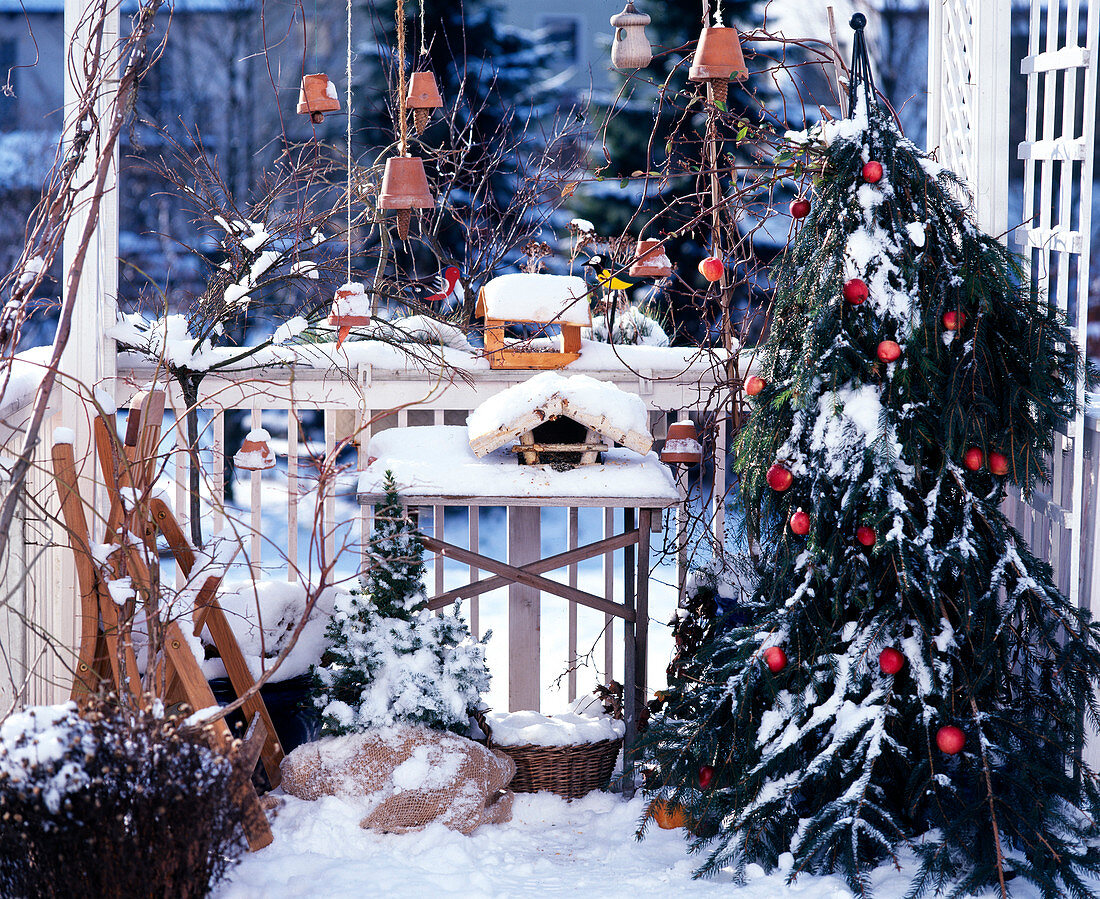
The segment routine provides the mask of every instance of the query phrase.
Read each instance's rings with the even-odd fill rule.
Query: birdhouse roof
[[[640,454],[648,454],[653,442],[648,425],[648,412],[644,403],[638,396],[625,392],[613,384],[583,375],[567,377],[548,370],[491,397],[468,415],[467,424],[470,446],[476,456],[482,457],[496,449],[515,442],[523,434],[552,418],[567,417]]]
[[[479,294],[477,314],[489,319],[513,322],[536,322],[591,326],[591,317],[588,300],[589,287],[581,277],[545,274],[514,273],[500,276],[486,283]]]

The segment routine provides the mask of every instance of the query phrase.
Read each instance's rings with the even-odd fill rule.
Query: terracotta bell
[[[320,124],[324,119],[324,113],[333,112],[340,110],[339,101],[335,86],[329,79],[327,75],[322,73],[303,75],[297,108],[298,114],[309,114],[313,123]]]
[[[706,82],[710,85],[713,102],[725,103],[728,95],[728,81],[732,78],[742,80],[748,77],[737,30],[731,27],[705,27],[701,33],[689,72],[689,79],[696,82]]]
[[[401,239],[405,241],[408,237],[412,209],[417,208],[431,209],[436,205],[430,192],[422,160],[417,157],[402,156],[389,158],[386,162],[378,203],[379,210],[398,210],[398,232]]]
[[[654,239],[638,239],[635,254],[636,259],[629,269],[629,274],[634,277],[651,278],[663,278],[669,276],[672,272],[672,265],[666,254],[662,243]]]
[[[670,464],[696,465],[702,460],[702,450],[694,423],[689,418],[676,422],[669,427],[666,441],[660,455],[660,461]]]
[[[652,59],[652,48],[644,30],[651,21],[651,17],[636,10],[633,0],[628,0],[624,10],[610,19],[610,24],[617,29],[612,43],[611,60],[614,67],[621,70],[636,69],[648,66]]]
[[[422,134],[426,128],[431,114],[432,109],[442,108],[443,104],[434,76],[431,72],[415,72],[411,75],[406,103],[407,107],[413,110],[414,127],[418,133]]]
[[[238,470],[257,471],[272,469],[276,466],[275,454],[270,446],[270,435],[264,428],[256,428],[248,433],[242,443],[240,448],[233,458],[233,464]]]
[[[371,322],[370,299],[360,282],[348,282],[336,290],[328,318],[328,325],[338,328],[337,350],[341,346],[353,327],[363,327]]]

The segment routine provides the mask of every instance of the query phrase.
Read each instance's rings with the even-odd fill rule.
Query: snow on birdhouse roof
[[[649,431],[647,408],[642,400],[610,383],[584,375],[564,376],[548,370],[491,397],[470,413],[467,422],[470,446],[476,456],[481,457],[503,446],[513,443],[523,434],[549,419],[565,416],[643,455],[649,451],[653,441]]]
[[[533,273],[514,273],[497,277],[486,283],[479,296],[477,313],[487,318],[504,321],[552,323],[591,326],[591,317],[588,301],[589,287],[581,277]]]

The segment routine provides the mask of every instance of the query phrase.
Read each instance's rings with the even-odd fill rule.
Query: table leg
[[[540,591],[535,588],[512,582],[509,587],[509,711],[528,710],[539,711],[540,705]],[[541,555],[541,524],[539,507],[514,506],[508,509],[508,563],[517,567],[537,561]]]

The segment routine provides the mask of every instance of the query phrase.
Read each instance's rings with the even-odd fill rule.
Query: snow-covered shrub
[[[488,689],[490,676],[485,664],[484,641],[474,641],[465,622],[454,614],[434,615],[425,608],[423,546],[414,525],[405,517],[391,473],[386,472],[386,499],[375,506],[375,526],[368,550],[368,565],[362,580],[364,591],[339,596],[326,635],[332,645],[314,672],[314,703],[322,710],[324,734],[346,734],[394,724],[416,724],[460,732],[468,726],[468,712],[479,706],[481,694]]]
[[[7,897],[62,897],[93,896],[99,899],[145,896],[203,897],[223,875],[241,849],[239,808],[228,801],[231,765],[223,756],[180,735],[178,719],[124,711],[95,700],[81,715],[75,704],[36,707],[11,715],[0,726],[0,895]]]
[[[657,320],[634,306],[630,306],[612,317],[612,326],[614,333],[610,337],[605,315],[593,316],[591,329],[582,329],[582,336],[588,339],[620,345],[644,345],[665,347],[669,346],[669,337]]]

